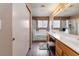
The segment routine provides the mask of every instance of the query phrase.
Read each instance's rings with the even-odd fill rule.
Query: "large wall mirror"
[[[79,35],[79,18],[75,19],[71,19],[61,20],[53,20],[52,24],[52,28],[55,30],[57,30],[67,33],[75,35]]]
[[[61,19],[63,20],[60,20],[60,29],[58,30],[63,31],[65,31],[70,34],[77,35],[79,35],[79,3],[71,3],[70,6],[69,6],[61,12],[55,16],[58,16],[55,18],[59,17],[57,18]],[[66,17],[64,18],[62,19],[62,17]],[[68,16],[69,18],[70,19],[67,18]],[[60,16],[61,18],[59,18]],[[59,24],[58,22],[57,24]]]

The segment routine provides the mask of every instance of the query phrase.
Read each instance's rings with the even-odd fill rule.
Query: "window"
[[[48,20],[38,20],[38,28],[47,28],[48,24]]]
[[[60,20],[53,20],[53,28],[60,28]]]

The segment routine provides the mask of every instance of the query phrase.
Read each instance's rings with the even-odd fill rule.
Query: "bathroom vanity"
[[[79,36],[75,35],[72,35],[70,34],[57,31],[49,31],[48,34],[48,40],[50,40],[50,37],[53,41],[54,39],[55,49],[55,55],[58,56],[79,56],[79,39],[78,41],[79,37]]]

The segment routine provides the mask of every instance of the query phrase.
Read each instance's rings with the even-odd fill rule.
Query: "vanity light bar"
[[[58,14],[63,11],[71,5],[70,3],[60,3],[55,9],[53,13],[52,12],[53,16],[53,17],[57,15]]]

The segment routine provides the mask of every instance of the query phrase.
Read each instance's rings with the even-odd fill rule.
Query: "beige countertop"
[[[47,33],[53,37],[55,37],[55,38],[63,43],[72,49],[76,52],[79,53],[79,36],[75,35],[68,34],[63,32],[55,31],[50,31]]]

